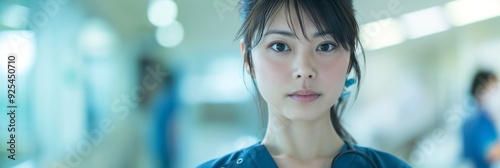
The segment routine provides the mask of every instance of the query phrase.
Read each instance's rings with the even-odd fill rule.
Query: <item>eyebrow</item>
[[[271,30],[267,31],[264,35],[264,37],[271,34],[276,34],[288,37],[294,37],[295,35],[294,33],[290,31],[280,30]],[[314,34],[313,37],[314,38],[322,37],[330,35],[330,33],[324,32],[318,32]]]

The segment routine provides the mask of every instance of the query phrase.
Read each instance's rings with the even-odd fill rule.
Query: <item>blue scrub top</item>
[[[493,121],[485,110],[477,109],[476,113],[465,121],[462,128],[462,133],[463,147],[464,157],[471,160],[476,168],[487,168],[491,166],[487,161],[487,153],[489,152],[489,148],[498,140],[498,136],[497,131],[493,123]]]
[[[197,167],[199,168],[232,168],[236,167],[247,168],[278,168],[271,155],[265,146],[259,142],[256,144],[249,147],[229,154],[220,158],[215,159],[202,164]],[[365,154],[376,164],[378,168],[384,168],[388,167],[393,168],[405,168],[410,167],[407,163],[390,154],[369,148],[361,147],[353,145],[356,150]],[[346,154],[341,157],[334,163],[332,163],[332,167],[371,167],[370,162],[366,160],[362,157],[358,155],[350,154]],[[341,150],[341,152],[348,150],[347,144],[344,144]]]

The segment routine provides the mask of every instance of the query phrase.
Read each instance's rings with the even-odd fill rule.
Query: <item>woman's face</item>
[[[251,51],[253,61],[254,75],[260,93],[269,106],[269,112],[274,115],[278,114],[292,120],[314,120],[329,114],[330,108],[338,99],[343,89],[346,77],[349,61],[349,51],[343,48],[336,43],[332,37],[319,35],[317,29],[308,17],[302,13],[305,34],[302,33],[295,11],[290,10],[293,31],[289,26],[284,8],[276,13],[275,19],[271,19],[262,39]]]

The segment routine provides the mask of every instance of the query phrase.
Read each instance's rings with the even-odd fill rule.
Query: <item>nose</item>
[[[312,64],[311,56],[309,55],[302,55],[297,57],[295,58],[297,58],[296,65],[297,65],[295,69],[294,76],[295,79],[314,79],[316,76],[316,71],[313,65]]]
[[[311,72],[307,72],[303,71],[300,73],[296,73],[296,76],[295,76],[297,79],[306,78],[312,79],[316,76]]]

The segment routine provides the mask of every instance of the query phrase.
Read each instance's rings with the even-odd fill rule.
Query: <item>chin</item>
[[[324,117],[329,116],[330,110],[329,108],[318,108],[318,106],[310,106],[308,107],[297,107],[292,110],[286,110],[283,115],[291,120],[306,121],[312,121],[320,119]]]

